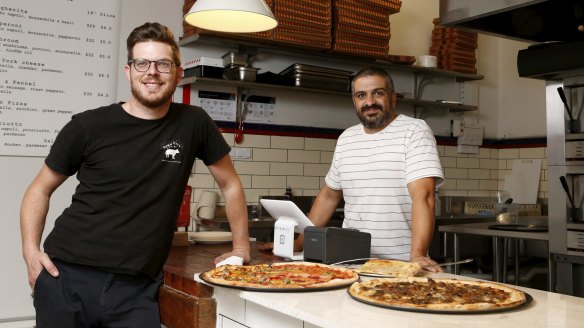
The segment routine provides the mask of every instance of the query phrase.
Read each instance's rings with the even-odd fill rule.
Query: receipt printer
[[[328,264],[349,260],[370,257],[371,235],[354,229],[349,229],[333,227],[321,227],[307,226],[304,231],[304,260],[306,261],[323,263]]]

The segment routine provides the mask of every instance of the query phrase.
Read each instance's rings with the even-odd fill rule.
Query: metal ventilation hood
[[[584,1],[580,0],[440,0],[440,25],[454,27],[526,42],[537,43],[552,41],[571,41],[584,40]]]

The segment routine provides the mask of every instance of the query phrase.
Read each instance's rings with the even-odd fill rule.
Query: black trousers
[[[36,310],[36,322],[37,328],[142,328],[161,328],[158,301],[158,290],[162,283],[162,274],[158,279],[153,279],[145,275],[130,275],[111,273],[97,270],[88,266],[77,265],[55,260],[54,262],[58,269],[60,274],[56,279],[43,270],[37,279],[34,289],[34,306]]]

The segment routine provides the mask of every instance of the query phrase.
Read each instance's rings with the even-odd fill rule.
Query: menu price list
[[[115,100],[118,58],[121,0],[88,1],[80,0],[48,0],[38,1],[0,0],[0,155],[21,156],[46,156],[60,129],[70,120],[72,115],[85,110],[109,104]]]

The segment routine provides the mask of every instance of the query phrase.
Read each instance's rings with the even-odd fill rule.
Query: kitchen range
[[[551,263],[551,291],[584,297],[584,221],[582,215],[582,205],[584,201],[584,156],[582,152],[584,141],[584,129],[580,118],[584,107],[584,22],[581,14],[584,9],[584,4],[578,0],[560,1],[507,0],[484,1],[477,0],[467,1],[441,0],[440,5],[441,22],[448,26],[455,26],[507,38],[536,43],[518,52],[517,69],[520,77],[546,80],[545,94],[546,98],[549,224],[549,256]]]

